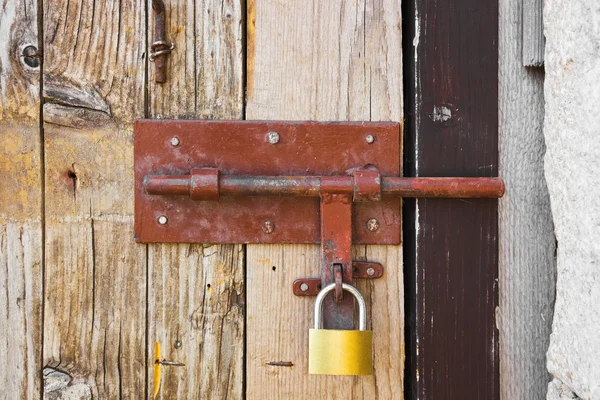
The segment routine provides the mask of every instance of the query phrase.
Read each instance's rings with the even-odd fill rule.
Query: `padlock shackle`
[[[352,294],[356,299],[358,303],[359,313],[359,331],[366,331],[366,305],[363,297],[359,291],[353,286],[342,282],[342,289]],[[322,311],[322,304],[326,296],[335,289],[336,285],[335,283],[331,283],[322,289],[317,296],[315,304],[314,315],[314,329],[321,329]]]

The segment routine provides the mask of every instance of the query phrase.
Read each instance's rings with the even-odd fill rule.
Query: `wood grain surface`
[[[382,280],[356,283],[367,300],[369,326],[374,330],[374,376],[346,378],[307,376],[307,336],[314,299],[294,297],[290,288],[294,278],[319,275],[319,247],[315,245],[138,245],[133,238],[133,121],[138,118],[402,121],[402,84],[401,15],[399,2],[372,3],[176,0],[167,2],[166,38],[176,44],[168,59],[167,83],[154,84],[154,67],[148,58],[153,32],[153,13],[147,0],[110,0],[101,2],[41,1],[9,0],[0,7],[0,32],[11,40],[0,48],[0,152],[0,175],[3,189],[0,193],[0,374],[1,398],[89,399],[94,398],[151,398],[153,389],[154,341],[161,342],[163,358],[184,363],[183,367],[163,367],[159,398],[304,398],[328,393],[328,398],[402,398],[404,325],[402,246],[355,246],[354,259],[380,261],[386,268]],[[294,367],[266,365],[271,361],[291,361]],[[23,50],[28,44],[40,49],[24,57]]]
[[[248,1],[247,119],[330,120],[402,120],[402,65],[400,4],[392,0],[376,3],[303,1],[275,2],[263,0]],[[292,295],[292,282],[297,278],[319,275],[319,247],[303,245],[247,245],[247,398],[296,399],[313,398],[336,399],[397,399],[402,398],[403,382],[403,309],[402,246],[381,246],[355,247],[355,256],[384,263],[385,276],[377,281],[357,283],[368,304],[369,326],[374,331],[374,375],[367,377],[334,377],[307,375],[308,333],[315,298],[300,298]],[[294,366],[278,366],[279,361],[289,365]]]
[[[43,81],[44,88],[45,216],[45,230],[44,365],[71,377],[69,385],[59,390],[65,394],[74,391],[97,398],[144,398],[146,389],[146,334],[146,249],[135,244],[131,234],[133,227],[133,153],[132,148],[133,120],[144,115],[145,44],[143,39],[146,21],[144,1],[139,0],[88,2],[44,1],[43,19],[44,39],[44,58]]]
[[[161,342],[164,357],[170,360],[184,363],[185,367],[163,367],[162,380],[159,398],[166,399],[241,399],[244,388],[244,308],[245,294],[244,271],[244,249],[243,245],[179,244],[150,244],[148,250],[148,343]],[[167,39],[175,43],[175,50],[169,56],[167,82],[161,85],[154,83],[154,64],[149,63],[149,118],[200,119],[241,119],[243,115],[243,10],[241,1],[168,1],[167,26]],[[149,367],[148,388],[153,388],[153,378]],[[147,358],[152,359],[153,346],[149,346]]]
[[[42,196],[42,152],[40,126],[40,59],[38,55],[25,58],[24,53],[31,54],[39,51],[37,15],[37,2],[32,0],[8,0],[0,5],[0,101],[0,389],[0,399],[39,399],[41,387],[42,289],[43,227]]]

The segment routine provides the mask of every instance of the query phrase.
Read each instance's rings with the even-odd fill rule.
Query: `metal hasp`
[[[400,176],[400,128],[398,123],[335,123],[224,121],[141,120],[135,122],[134,135],[135,174],[135,231],[138,242],[203,243],[321,243],[320,198],[321,177],[340,176],[350,184],[348,172],[370,165],[385,177]],[[400,198],[387,195],[382,201],[353,203],[352,236],[355,244],[400,244],[401,216]],[[380,222],[379,230],[373,232],[367,228],[367,221],[373,218]],[[218,170],[218,201],[214,201],[215,174]],[[375,137],[375,143],[366,142],[367,134]],[[210,197],[198,201],[201,195]]]
[[[135,132],[135,229],[137,242],[279,243],[321,243],[321,277],[300,279],[293,283],[293,293],[300,296],[315,295],[321,288],[334,283],[335,291],[323,302],[323,328],[328,329],[353,329],[353,298],[343,295],[343,284],[352,284],[353,278],[378,278],[384,274],[380,263],[351,260],[352,243],[373,244],[400,244],[400,197],[434,197],[457,198],[484,197],[495,198],[503,196],[504,186],[500,178],[400,178],[401,143],[399,123],[356,123],[193,121],[136,121]]]

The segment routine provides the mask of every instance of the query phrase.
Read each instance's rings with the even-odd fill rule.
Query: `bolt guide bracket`
[[[135,237],[139,243],[321,243],[320,277],[297,279],[291,286],[296,296],[315,296],[324,288],[336,285],[322,302],[322,327],[327,330],[352,330],[354,325],[354,296],[344,296],[345,288],[355,279],[372,279],[383,277],[383,266],[377,262],[351,260],[351,244],[399,244],[401,240],[401,197],[474,198],[497,198],[503,196],[504,184],[500,178],[406,178],[401,176],[401,129],[397,122],[323,122],[140,120],[135,123]]]

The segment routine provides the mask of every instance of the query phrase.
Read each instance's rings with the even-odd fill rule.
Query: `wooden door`
[[[185,367],[163,367],[160,399],[397,398],[403,398],[404,328],[402,246],[355,246],[354,258],[381,262],[386,269],[383,279],[357,283],[368,304],[368,324],[374,331],[374,375],[369,377],[333,377],[307,375],[307,341],[314,299],[294,297],[290,288],[294,278],[319,275],[319,245],[300,245],[136,244],[133,237],[133,121],[139,118],[401,121],[403,112],[401,16],[400,1],[167,0],[167,38],[175,43],[164,84],[154,83],[154,65],[149,59],[154,17],[149,0],[77,2],[66,0],[6,0],[0,8],[0,33],[9,43],[0,46],[0,183],[0,355],[0,387],[6,388],[2,398],[152,398],[154,342],[161,342],[163,358],[184,363]]]

